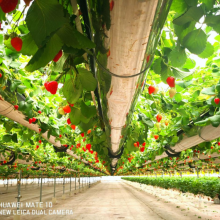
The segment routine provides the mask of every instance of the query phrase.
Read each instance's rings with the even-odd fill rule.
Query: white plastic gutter
[[[181,152],[182,151],[190,148],[206,141],[207,142],[209,142],[216,139],[220,137],[220,126],[216,127],[211,126],[213,125],[210,125],[203,127],[200,132],[200,135],[196,135],[192,137],[187,138],[187,137],[185,138],[173,147],[170,147],[177,152]],[[169,156],[164,152],[162,155],[156,156],[155,161]],[[147,161],[147,162],[143,164],[143,165],[151,163],[153,161]]]

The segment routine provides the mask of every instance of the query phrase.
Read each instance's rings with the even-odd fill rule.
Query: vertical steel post
[[[70,195],[71,193],[71,176],[70,178]]]
[[[76,189],[76,181],[77,173],[75,173],[75,191]]]
[[[41,173],[40,182],[40,202],[42,202],[42,175]]]
[[[80,191],[80,172],[79,174],[79,193]]]
[[[16,198],[17,198],[17,202],[18,206],[17,204],[17,210],[19,210],[20,206],[20,200],[21,196],[20,193],[21,181],[21,177],[22,173],[20,169],[19,176],[19,180],[17,182],[18,190],[18,194]]]
[[[65,177],[63,177],[63,196],[65,193]]]
[[[56,196],[56,174],[55,172],[54,183],[54,199]]]

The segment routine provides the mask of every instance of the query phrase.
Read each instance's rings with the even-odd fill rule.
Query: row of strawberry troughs
[[[203,177],[199,178],[195,177],[182,177],[184,178],[178,177],[159,177],[155,178],[145,177],[123,177],[122,179],[143,184],[155,186],[167,189],[175,189],[179,190],[184,193],[188,192],[192,193],[196,195],[201,194],[213,198],[220,195],[220,182],[218,178],[216,177]]]

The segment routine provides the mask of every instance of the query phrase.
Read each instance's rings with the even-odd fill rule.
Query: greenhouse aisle
[[[181,209],[176,207],[176,204],[172,204],[161,200],[154,196],[147,194],[146,192],[140,191],[122,181],[103,181],[103,182],[93,186],[89,189],[76,195],[70,196],[72,197],[67,196],[66,200],[58,199],[58,203],[45,211],[46,215],[31,216],[27,215],[22,216],[21,220],[37,219],[45,220],[54,219],[76,220],[80,219],[93,220],[115,219],[156,220],[162,219],[167,220],[180,220],[209,219],[215,219],[214,212],[212,217],[205,216],[205,213],[197,213],[192,209]],[[72,210],[72,215],[49,215],[49,210]],[[4,220],[9,220],[14,218],[10,217],[0,218]]]

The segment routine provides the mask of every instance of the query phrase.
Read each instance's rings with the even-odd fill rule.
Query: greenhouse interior
[[[138,220],[220,220],[220,0],[0,0],[0,220],[115,220],[119,219]]]

